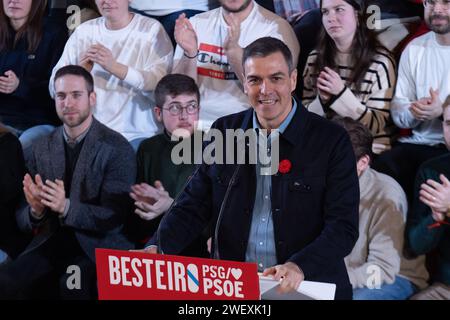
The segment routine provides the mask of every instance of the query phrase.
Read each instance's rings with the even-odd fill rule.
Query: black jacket
[[[25,167],[22,148],[18,139],[10,133],[0,133],[0,224],[0,249],[8,253],[9,256],[16,257],[24,248],[30,237],[20,232],[15,219],[15,211],[18,206],[23,193],[22,188],[22,182],[25,172]]]
[[[31,53],[27,52],[28,45],[25,37],[20,40],[14,49],[8,50],[0,50],[0,74],[3,76],[6,71],[11,70],[16,74],[20,81],[19,87],[12,94],[6,94],[0,93],[0,117],[3,123],[18,129],[24,130],[37,125],[45,124],[58,125],[60,122],[56,114],[54,102],[50,96],[48,88],[50,78],[53,68],[58,61],[63,51],[67,38],[67,30],[55,24],[47,22],[44,25],[42,38],[37,49]],[[15,33],[11,28],[11,36],[14,40]]]
[[[291,261],[295,263],[303,270],[306,280],[336,283],[336,299],[351,299],[352,291],[343,258],[350,253],[358,237],[358,222],[359,188],[355,159],[351,143],[345,130],[329,121],[309,112],[298,103],[297,111],[288,127],[280,137],[280,161],[285,159],[293,163],[290,172],[284,174],[278,173],[272,176],[272,191],[271,199],[277,260],[279,264]],[[212,220],[215,226],[227,189],[229,194],[223,210],[222,219],[218,227],[218,249],[221,259],[240,261],[244,262],[250,229],[256,189],[256,174],[255,165],[247,164],[241,165],[234,182],[229,182],[236,169],[236,165],[215,164],[209,165],[202,164],[171,210],[161,222],[157,239],[151,239],[149,244],[158,243],[163,253],[176,254]],[[225,117],[216,121],[213,127],[220,130],[241,128],[245,130],[252,127],[252,109]]]

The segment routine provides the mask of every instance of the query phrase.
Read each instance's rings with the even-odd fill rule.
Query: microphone
[[[226,192],[222,201],[222,202],[216,223],[214,235],[214,251],[213,258],[216,259],[220,260],[219,248],[218,241],[218,233],[223,214],[224,209],[228,199],[229,194],[234,183],[237,175],[241,166],[241,164],[237,164],[232,176],[228,184]]]
[[[218,242],[218,233],[226,203],[227,203],[230,191],[235,182],[236,178],[241,166],[242,165],[238,162],[234,170],[231,178],[229,182],[223,199],[221,205],[215,227],[214,232],[214,245],[213,258],[220,259],[220,256]],[[164,254],[161,242],[161,226],[167,217],[170,213],[172,209],[176,204],[180,196],[184,190],[191,181],[198,173],[202,165],[206,165],[207,161],[203,161],[189,178],[183,186],[181,190],[178,194],[169,208],[166,214],[164,214],[157,230],[157,244],[159,253]],[[236,142],[237,146],[242,141],[242,137]]]

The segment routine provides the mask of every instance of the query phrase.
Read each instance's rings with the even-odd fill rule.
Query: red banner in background
[[[101,249],[96,249],[96,258],[99,299],[104,300],[256,300],[260,299],[259,288],[259,282],[256,264],[231,261],[153,254],[125,251]]]

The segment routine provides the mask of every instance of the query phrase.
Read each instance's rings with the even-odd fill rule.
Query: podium
[[[336,289],[336,285],[331,283],[327,283],[310,281],[302,281],[298,289],[295,291],[287,293],[278,293],[279,285],[279,281],[274,280],[270,277],[259,276],[259,284],[260,290],[261,300],[334,300],[335,293]]]
[[[256,263],[252,263],[166,255],[104,249],[96,249],[97,276],[99,295],[99,300],[259,300],[334,300],[335,285],[326,283],[303,281],[296,292],[281,294],[277,291],[278,282],[269,277],[258,276]]]

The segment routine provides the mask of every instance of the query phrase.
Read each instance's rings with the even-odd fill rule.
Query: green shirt
[[[195,165],[192,160],[190,164],[174,164],[171,157],[172,150],[179,141],[171,141],[171,139],[167,133],[163,133],[142,141],[137,154],[137,160],[138,174],[137,179],[138,183],[144,182],[152,186],[156,180],[160,180],[166,190],[172,198],[175,198],[182,189],[189,177],[195,169]],[[191,146],[193,146],[193,142],[192,140]]]
[[[180,142],[171,140],[170,136],[165,132],[142,141],[137,153],[137,167],[138,172],[137,181],[139,183],[145,182],[153,187],[156,180],[160,180],[163,185],[165,190],[169,193],[170,197],[175,198],[182,190],[189,178],[193,173],[196,167],[194,160],[194,135],[191,136],[190,141],[191,150],[189,163],[175,164],[172,160],[172,149]],[[131,225],[132,238],[142,245],[155,233],[163,216],[162,215],[155,219],[148,221],[139,218],[138,214],[133,214]],[[206,246],[207,235],[198,237],[179,254],[189,256],[207,257]],[[200,143],[200,152],[202,151]],[[174,155],[178,155],[177,151]],[[198,132],[195,134],[202,134]]]
[[[425,254],[435,250],[437,254],[436,274],[432,275],[432,280],[441,282],[450,286],[450,226],[444,223],[439,227],[431,228],[427,227],[437,222],[432,217],[431,209],[419,200],[420,185],[430,179],[442,183],[439,178],[439,174],[443,174],[450,180],[450,152],[445,155],[429,160],[420,166],[416,179],[414,202],[408,214],[407,232],[410,248],[417,254]],[[450,220],[448,217],[444,220],[449,224]]]

